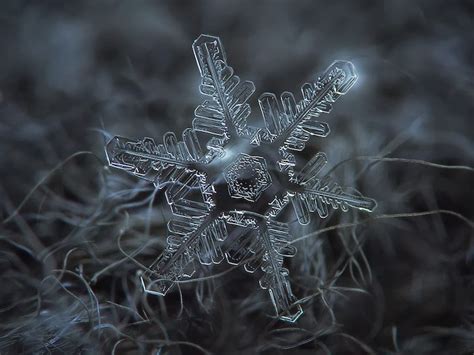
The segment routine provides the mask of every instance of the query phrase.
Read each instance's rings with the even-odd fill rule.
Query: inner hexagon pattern
[[[272,181],[267,169],[267,165],[264,158],[256,156],[252,156],[242,153],[241,153],[234,162],[225,169],[224,175],[228,185],[229,194],[234,198],[243,198],[251,202],[255,202],[267,188],[271,185]]]

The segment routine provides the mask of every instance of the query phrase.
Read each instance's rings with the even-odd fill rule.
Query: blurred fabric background
[[[67,353],[252,354],[256,353],[335,354],[462,354],[474,352],[474,185],[474,121],[474,7],[472,1],[143,1],[44,1],[2,0],[0,15],[0,194],[2,223],[0,229],[0,354]],[[257,99],[262,92],[299,92],[300,85],[313,79],[337,58],[354,62],[360,80],[325,119],[333,129],[327,139],[312,139],[310,148],[297,159],[309,159],[310,152],[325,151],[337,180],[379,201],[374,214],[336,213],[322,221],[315,217],[309,226],[291,225],[295,238],[341,223],[358,224],[309,237],[298,244],[298,256],[288,262],[295,295],[303,301],[304,315],[295,325],[275,321],[267,294],[257,286],[258,277],[225,264],[199,269],[200,281],[182,283],[164,298],[143,295],[137,276],[141,264],[149,265],[165,246],[168,214],[163,194],[148,184],[107,167],[103,144],[114,135],[155,138],[158,142],[168,129],[178,134],[191,124],[194,108],[202,101],[198,88],[200,77],[190,45],[202,33],[220,36],[230,64],[241,78],[256,84],[251,124],[260,122]]]

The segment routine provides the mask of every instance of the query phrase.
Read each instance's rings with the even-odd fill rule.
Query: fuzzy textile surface
[[[5,0],[0,7],[0,290],[0,354],[397,354],[465,354],[474,353],[474,66],[474,7],[471,1],[180,1],[52,1]],[[290,271],[293,291],[306,313],[294,324],[276,320],[267,293],[257,286],[258,277],[228,264],[200,266],[192,279],[177,283],[164,298],[143,294],[138,275],[144,266],[150,265],[166,246],[166,223],[171,217],[162,193],[148,183],[108,167],[103,146],[113,135],[160,138],[168,130],[178,134],[191,124],[194,108],[202,101],[198,89],[200,78],[190,45],[202,33],[221,37],[230,63],[241,78],[255,81],[257,96],[265,90],[277,93],[296,90],[336,59],[352,61],[360,78],[349,94],[338,102],[328,119],[333,133],[326,139],[313,139],[297,158],[306,161],[317,151],[326,151],[333,176],[344,185],[353,186],[379,203],[375,213],[335,213],[324,219],[314,218],[309,225],[290,224],[299,254],[284,264]],[[258,105],[254,97],[252,107],[256,113]]]

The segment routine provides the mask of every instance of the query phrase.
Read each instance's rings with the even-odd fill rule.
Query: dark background
[[[362,156],[416,159],[447,165],[474,166],[473,124],[474,100],[474,8],[471,1],[88,1],[16,1],[2,1],[0,9],[0,194],[2,221],[0,228],[0,353],[133,353],[192,354],[207,351],[218,354],[246,353],[345,354],[461,354],[474,352],[474,315],[473,170],[449,169],[404,162],[377,162],[351,158]],[[302,318],[294,325],[274,321],[267,294],[256,286],[259,277],[225,265],[200,269],[197,276],[224,275],[175,287],[164,299],[143,295],[136,275],[141,263],[148,265],[164,248],[168,215],[162,193],[154,194],[152,186],[106,167],[103,143],[113,135],[159,137],[168,130],[179,133],[191,123],[194,108],[202,101],[198,89],[200,79],[190,45],[202,32],[221,37],[229,62],[242,79],[253,80],[257,88],[253,101],[253,124],[259,120],[256,99],[262,91],[299,93],[299,87],[338,58],[354,62],[360,79],[327,118],[333,132],[327,139],[312,139],[309,151],[325,150],[332,167],[343,161],[333,172],[340,181],[379,201],[374,215],[338,212],[322,222],[315,216],[310,226],[291,225],[295,238],[327,226],[391,214],[431,211],[429,215],[368,220],[354,228],[337,229],[298,243],[299,255],[288,263],[296,297],[307,297]],[[463,214],[467,221],[441,209]]]

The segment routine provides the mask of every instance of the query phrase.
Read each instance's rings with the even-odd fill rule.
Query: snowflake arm
[[[283,261],[286,256],[290,258],[296,255],[297,249],[290,243],[292,239],[287,224],[279,222],[267,216],[260,216],[248,211],[234,211],[227,214],[225,218],[228,223],[244,228],[244,232],[238,237],[234,239],[226,249],[226,258],[229,263],[237,265],[243,265],[246,272],[253,273],[260,268],[263,274],[258,283],[262,289],[268,290],[277,316],[284,321],[295,322],[303,313],[301,306],[295,303],[296,299],[292,291],[288,277],[289,273],[287,269],[283,267]]]
[[[251,111],[250,106],[247,102],[255,90],[254,84],[250,81],[241,82],[239,77],[235,75],[232,67],[228,66],[224,49],[219,38],[202,34],[193,44],[193,49],[202,79],[200,87],[201,93],[209,98],[196,108],[193,125],[195,129],[215,136],[210,145],[225,145],[230,138],[248,134],[246,120]]]
[[[351,62],[344,61],[337,61],[328,67],[322,76],[314,83],[306,83],[301,88],[303,99],[297,103],[292,93],[284,92],[280,99],[282,107],[279,106],[275,95],[271,93],[265,93],[260,96],[259,101],[260,106],[270,140],[276,147],[284,146],[289,149],[299,151],[303,150],[310,135],[327,136],[329,132],[328,124],[314,120],[322,113],[330,113],[333,103],[342,95],[346,94],[358,78]]]
[[[168,235],[166,248],[159,258],[155,261],[142,278],[146,292],[164,295],[175,282],[192,276],[194,269],[193,261],[197,258],[202,265],[219,264],[225,258],[220,244],[227,236],[225,221],[215,212],[213,196],[214,192],[213,186],[206,183],[205,175],[182,169],[177,172],[171,181],[171,185],[166,188],[165,195],[168,203],[174,216],[172,220],[168,222]],[[199,188],[201,199],[195,198],[192,193]],[[146,283],[143,278],[148,279]]]
[[[221,243],[227,236],[225,221],[210,214],[198,218],[187,216],[178,216],[168,223],[169,234],[167,238],[167,247],[159,257],[142,276],[142,284],[146,293],[161,295],[165,295],[175,282],[191,277],[195,273],[194,260],[198,259],[202,265],[219,264],[224,260],[224,254],[221,248]]]
[[[258,239],[260,240],[261,250],[257,252],[261,256],[260,267],[264,274],[259,283],[262,288],[268,290],[277,315],[280,319],[291,322],[295,322],[303,313],[302,309],[300,305],[295,305],[296,298],[293,294],[288,277],[289,271],[283,267],[283,257],[293,257],[296,253],[296,248],[289,244],[291,240],[287,224],[274,221],[268,218],[265,223],[260,226]]]
[[[376,206],[375,200],[363,196],[359,194],[350,194],[344,191],[339,184],[335,182],[328,176],[319,177],[319,174],[328,161],[324,153],[318,153],[306,164],[296,176],[295,181],[298,187],[291,195],[290,199],[299,222],[302,224],[308,224],[310,220],[310,212],[317,212],[321,218],[327,217],[329,212],[329,207],[336,209],[340,208],[343,211],[348,211],[349,207],[370,212],[374,210]]]
[[[119,169],[124,170],[138,177],[146,179],[153,182],[158,186],[168,181],[173,173],[178,169],[197,170],[197,163],[207,163],[207,158],[203,153],[197,136],[195,131],[188,128],[183,133],[183,141],[178,141],[174,133],[168,132],[164,135],[162,144],[156,144],[152,138],[145,138],[137,140],[116,136],[110,140],[106,146],[106,155],[110,166]]]
[[[328,67],[324,73],[313,83],[305,83],[301,88],[303,99],[297,103],[293,94],[285,91],[280,97],[281,107],[274,93],[265,93],[260,96],[259,102],[266,129],[263,141],[270,142],[271,146],[281,150],[282,160],[278,163],[281,171],[287,170],[292,175],[292,169],[295,163],[294,156],[288,150],[301,151],[305,148],[305,144],[311,136],[325,137],[331,132],[328,124],[317,119],[322,113],[329,113],[334,102],[342,95],[346,94],[356,81],[357,77],[352,63],[345,61],[336,61]]]

